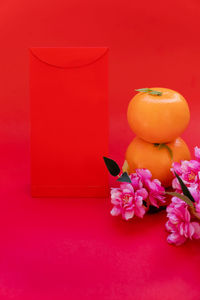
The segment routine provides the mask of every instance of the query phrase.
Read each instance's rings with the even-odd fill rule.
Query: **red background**
[[[200,299],[199,279],[200,253],[198,240],[177,248],[168,245],[165,240],[166,236],[164,229],[165,213],[145,217],[144,221],[135,220],[128,224],[118,219],[111,218],[109,214],[110,205],[108,199],[30,199],[29,138],[29,127],[28,46],[110,46],[110,156],[121,164],[124,152],[132,136],[126,121],[126,108],[135,88],[161,86],[174,89],[182,93],[188,101],[191,109],[191,123],[183,136],[191,148],[199,143],[200,135],[198,121],[199,112],[200,48],[199,30],[200,24],[200,4],[198,0],[140,1],[126,0],[122,1],[60,0],[55,1],[23,0],[1,0],[0,5],[0,123],[0,180],[1,184],[0,231],[0,299],[107,299],[112,300],[125,299]]]

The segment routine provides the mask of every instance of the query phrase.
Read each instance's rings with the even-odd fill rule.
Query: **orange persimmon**
[[[130,102],[128,107],[127,116],[128,122],[130,127],[135,134],[146,141],[153,143],[164,143],[172,141],[180,135],[188,125],[190,118],[190,113],[188,105],[184,97],[179,93],[173,90],[165,88],[154,88],[148,89],[136,90],[140,92],[135,95]]]
[[[146,168],[150,170],[152,174],[153,178],[156,178],[160,180],[162,184],[166,187],[170,186],[173,178],[173,174],[170,170],[173,161],[178,162],[182,160],[190,160],[191,156],[190,157],[190,152],[186,144],[183,139],[179,137],[172,142],[165,144],[155,144],[149,143],[143,140],[136,136],[129,145],[126,152],[125,157],[127,162],[126,167],[128,173],[132,173],[138,168]]]

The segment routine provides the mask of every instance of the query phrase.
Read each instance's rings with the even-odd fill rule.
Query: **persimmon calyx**
[[[162,92],[154,90],[147,88],[143,88],[139,89],[135,89],[135,91],[147,93],[151,95],[161,96],[162,94]]]

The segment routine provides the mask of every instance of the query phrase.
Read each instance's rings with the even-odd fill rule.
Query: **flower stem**
[[[200,215],[197,213],[196,212],[194,208],[189,207],[189,209],[192,215],[199,220],[200,220]]]

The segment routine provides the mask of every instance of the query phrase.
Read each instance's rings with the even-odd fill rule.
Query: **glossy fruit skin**
[[[153,144],[147,142],[143,140],[136,136],[129,145],[126,152],[125,157],[129,167],[129,173],[133,173],[137,168],[146,168],[150,170],[152,174],[153,178],[156,178],[160,180],[162,184],[166,187],[171,186],[171,182],[173,178],[173,174],[170,170],[173,161],[178,163],[181,160],[190,160],[191,158],[190,152],[187,145],[182,138],[179,137],[172,142],[165,144],[172,150],[173,154],[173,160],[170,156],[169,151],[165,148],[160,149]]]
[[[170,89],[162,88],[150,88],[157,91],[162,92],[162,96],[147,94],[149,93],[140,92],[135,95],[129,103],[127,113],[127,117],[129,125],[133,132],[138,136],[148,142],[153,143],[164,143],[172,141],[177,137],[184,131],[188,124],[190,119],[190,113],[188,105],[186,101],[182,95],[177,92]]]

